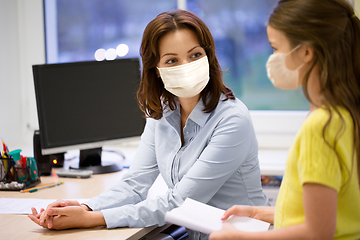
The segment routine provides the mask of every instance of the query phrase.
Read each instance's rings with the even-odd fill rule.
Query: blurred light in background
[[[106,61],[107,60],[113,60],[117,57],[116,50],[113,48],[111,48],[107,50],[105,54]]]
[[[95,53],[95,59],[98,61],[103,61],[105,59],[105,55],[106,51],[105,49],[98,49]]]
[[[118,56],[123,57],[129,52],[129,47],[125,44],[119,44],[116,49],[116,52]]]

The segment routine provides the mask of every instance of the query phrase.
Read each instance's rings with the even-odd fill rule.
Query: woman
[[[246,239],[360,239],[360,189],[359,184],[360,148],[360,22],[350,4],[344,0],[281,0],[270,17],[267,29],[269,41],[275,52],[268,60],[267,67],[269,77],[276,87],[287,89],[293,89],[301,85],[304,93],[310,103],[310,113],[298,133],[289,153],[284,176],[275,208],[265,207],[235,206],[226,211],[223,219],[227,219],[230,215],[245,215],[266,221],[274,224],[275,230],[258,233],[239,232],[227,225],[221,230],[210,235],[210,240]]]
[[[53,208],[65,204],[60,201],[51,204],[41,216],[34,210],[34,214],[29,216],[34,222],[44,227],[59,229],[82,227],[106,226],[110,228],[123,227],[143,227],[165,224],[164,217],[166,212],[181,205],[187,197],[224,209],[236,204],[255,205],[268,205],[268,201],[262,190],[259,166],[257,142],[247,107],[223,84],[221,69],[215,55],[214,41],[208,28],[198,17],[187,11],[179,10],[160,14],[148,24],[144,32],[140,52],[142,58],[143,68],[138,97],[139,105],[148,118],[137,153],[127,175],[111,189],[83,204],[65,200],[66,208]],[[147,193],[160,172],[168,187],[167,193],[154,199],[147,199]],[[208,238],[197,233],[190,233],[193,239]],[[48,215],[55,217],[49,219]],[[65,215],[72,217],[66,219]]]

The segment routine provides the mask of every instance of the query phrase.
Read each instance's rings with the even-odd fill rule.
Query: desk
[[[21,239],[25,240],[40,239],[95,239],[139,239],[146,234],[152,231],[156,227],[144,228],[120,228],[108,230],[107,228],[102,227],[87,229],[74,229],[57,231],[45,229],[32,222],[26,215],[4,214],[0,214],[0,239]],[[0,197],[5,198],[31,198],[54,199],[87,199],[95,196],[106,190],[116,183],[127,170],[125,169],[119,172],[99,175],[93,175],[87,179],[83,179],[61,178],[55,179],[51,176],[47,177],[41,177],[41,184],[45,184],[57,181],[64,181],[63,185],[45,189],[32,193],[22,193],[15,191],[0,191]]]
[[[108,230],[106,227],[87,229],[73,229],[60,231],[44,229],[32,222],[26,215],[0,214],[0,233],[1,239],[24,239],[28,240],[35,239],[105,239],[123,239],[136,240],[155,229],[155,227],[147,228],[121,228]],[[64,199],[85,199],[94,197],[114,185],[120,179],[122,175],[126,173],[127,168],[119,172],[100,175],[93,175],[88,179],[77,179],[63,178],[53,179],[53,177],[41,177],[42,184],[60,181],[64,181],[63,185],[51,188],[44,189],[33,193],[21,193],[13,191],[0,191],[0,197],[9,198],[32,198],[55,199],[61,198]],[[285,167],[287,151],[259,150],[259,159],[261,174],[266,175],[282,175]],[[149,193],[150,198],[166,192],[166,185],[160,176],[155,182]],[[120,148],[131,161],[136,151],[136,146],[127,146]]]

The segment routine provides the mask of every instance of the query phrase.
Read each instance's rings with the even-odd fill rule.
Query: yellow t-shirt
[[[336,231],[334,239],[356,239],[360,238],[360,193],[358,181],[356,157],[353,159],[353,149],[354,129],[352,119],[350,113],[342,108],[338,108],[345,122],[345,127],[342,134],[338,140],[336,147],[339,157],[335,153],[327,144],[323,137],[323,128],[329,117],[329,112],[321,107],[310,114],[300,129],[292,146],[289,152],[285,171],[276,204],[275,219],[275,228],[279,228],[302,223],[304,222],[303,191],[302,187],[304,183],[318,183],[332,188],[336,190],[338,194],[337,218]],[[332,111],[332,119],[325,133],[326,138],[333,147],[334,141],[341,126],[341,120],[339,115],[334,111]]]

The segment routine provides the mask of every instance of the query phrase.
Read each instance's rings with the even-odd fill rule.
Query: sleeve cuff
[[[106,223],[107,228],[112,229],[110,228],[127,227],[128,225],[128,223],[125,217],[122,217],[120,212],[118,215],[115,209],[106,209],[99,211],[102,213]]]
[[[80,203],[81,204],[88,206],[92,211],[97,211],[100,209],[96,208],[96,204],[90,199],[90,200]]]

